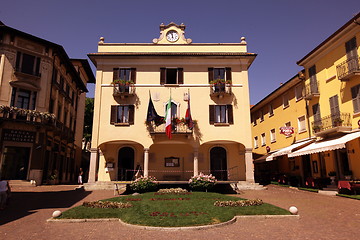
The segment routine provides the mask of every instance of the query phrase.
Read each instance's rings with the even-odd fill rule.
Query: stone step
[[[327,190],[319,190],[318,193],[321,194],[325,195],[334,196],[339,193],[337,192],[339,191]]]
[[[242,181],[239,181],[239,182],[235,184],[231,184],[234,190],[266,190],[267,188],[262,185],[261,185],[258,183]]]
[[[10,187],[31,187],[36,186],[36,183],[32,181],[22,180],[9,180]]]

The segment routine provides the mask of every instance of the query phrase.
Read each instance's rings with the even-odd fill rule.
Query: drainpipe
[[[0,86],[2,83],[3,75],[4,71],[5,59],[5,54],[1,54],[0,67]]]

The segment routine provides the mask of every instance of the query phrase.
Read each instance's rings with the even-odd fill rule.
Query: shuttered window
[[[340,112],[338,100],[338,95],[335,95],[329,98],[330,105],[331,115],[332,118],[336,118],[340,117]]]
[[[110,124],[124,124],[133,125],[134,123],[134,105],[112,105],[111,108]]]
[[[318,88],[316,74],[316,68],[314,64],[313,66],[309,68],[308,73],[309,71],[310,83],[310,89],[311,93],[318,93]]]
[[[231,81],[232,79],[231,68],[229,67],[225,67],[227,68],[208,68],[208,79],[210,84],[213,80],[217,80],[221,79]]]
[[[160,68],[160,83],[161,85],[168,84],[183,84],[183,68]]]
[[[210,105],[209,108],[209,120],[210,124],[220,123],[224,123],[233,124],[233,110],[232,105]]]
[[[351,89],[352,99],[353,103],[354,113],[359,113],[360,111],[360,84],[352,88]]]
[[[312,106],[314,121],[315,125],[321,125],[321,117],[320,108],[319,104],[315,104]]]
[[[113,71],[113,80],[119,80],[119,79],[127,81],[132,81],[135,85],[136,81],[136,68],[114,68]]]

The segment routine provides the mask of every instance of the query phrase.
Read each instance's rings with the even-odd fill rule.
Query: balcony
[[[307,100],[311,100],[312,98],[316,98],[320,96],[319,90],[318,85],[319,87],[319,83],[317,80],[316,82],[310,83],[305,85],[304,92],[305,90],[304,97]]]
[[[351,115],[350,113],[337,113],[339,114],[329,115],[318,120],[312,122],[312,127],[314,135],[318,137],[323,136],[324,136],[335,133],[347,132],[352,130]]]
[[[114,84],[113,85],[113,96],[116,97],[124,98],[128,97],[136,95],[135,94],[135,88],[134,84],[120,84],[116,83]]]
[[[54,131],[55,134],[61,136],[63,139],[67,139],[72,142],[74,141],[74,131],[67,127],[62,123],[56,119],[55,115],[47,112],[42,112],[34,110],[23,109],[15,107],[11,107],[2,105],[0,105],[0,121],[9,121],[13,122],[29,124],[37,126],[42,126],[48,128],[50,131]]]
[[[210,96],[215,97],[221,98],[225,96],[230,96],[231,94],[231,83],[214,83],[210,85]]]
[[[173,121],[172,126],[172,134],[182,134],[189,135],[193,133],[193,130],[188,128],[187,124],[186,124],[182,122],[178,123],[175,121]],[[151,135],[158,134],[165,134],[165,123],[164,123],[160,125],[156,125],[152,122],[148,124],[147,125],[148,129]]]
[[[338,79],[342,81],[346,81],[348,80],[355,75],[360,75],[360,58],[356,56],[356,57],[351,58],[337,65],[337,71]]]

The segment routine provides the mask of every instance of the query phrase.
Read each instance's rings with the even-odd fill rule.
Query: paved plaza
[[[233,224],[221,227],[202,230],[163,231],[159,230],[146,230],[125,226],[118,222],[94,222],[72,223],[54,223],[46,222],[54,210],[59,210],[63,211],[74,206],[80,205],[84,201],[91,201],[113,197],[113,191],[105,190],[99,190],[90,192],[73,190],[78,186],[68,185],[61,186],[13,187],[13,193],[10,205],[7,209],[0,211],[0,239],[8,240],[17,239],[53,239],[73,239],[163,239],[208,239],[293,239],[359,239],[360,233],[360,201],[333,196],[329,196],[282,187],[270,185],[267,190],[261,191],[248,190],[236,196],[246,198],[259,198],[267,202],[287,209],[294,204],[299,210],[300,218],[261,219],[257,218],[240,219]]]

